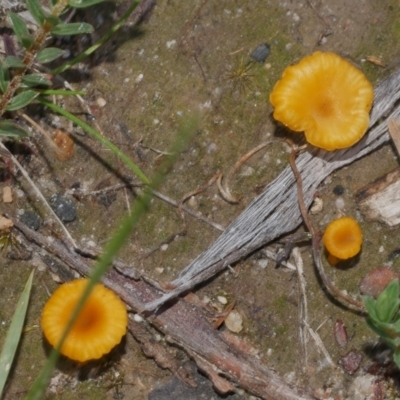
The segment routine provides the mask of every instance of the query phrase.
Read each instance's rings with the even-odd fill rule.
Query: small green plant
[[[7,55],[3,60],[0,56],[0,136],[7,136],[14,139],[28,137],[28,132],[10,118],[9,112],[21,110],[34,101],[39,102],[56,112],[71,120],[116,154],[145,185],[151,183],[146,175],[120,150],[107,139],[80,119],[64,110],[45,97],[51,95],[69,95],[84,94],[79,91],[56,89],[50,89],[52,82],[51,77],[56,75],[70,68],[92,53],[109,39],[123,24],[138,4],[138,0],[134,0],[119,21],[96,43],[80,55],[48,73],[34,72],[32,68],[35,63],[41,65],[52,61],[60,57],[64,53],[61,49],[50,47],[44,48],[46,40],[49,36],[67,36],[93,32],[93,27],[85,22],[73,23],[64,23],[60,18],[65,11],[71,8],[86,8],[105,0],[52,0],[50,10],[44,9],[38,0],[26,0],[26,7],[38,25],[37,33],[31,34],[22,18],[13,12],[8,13],[9,21],[22,51],[22,56]],[[8,118],[4,118],[5,113]]]
[[[395,278],[380,294],[376,299],[370,296],[364,296],[364,304],[368,314],[366,318],[366,321],[369,327],[383,339],[393,350],[393,360],[400,369],[400,314],[399,309],[400,305],[399,290],[399,280]]]

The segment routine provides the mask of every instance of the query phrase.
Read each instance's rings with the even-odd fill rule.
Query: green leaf
[[[39,94],[37,91],[31,90],[27,90],[18,94],[14,97],[12,99],[6,109],[9,111],[14,111],[24,107],[34,100]]]
[[[52,34],[57,35],[64,36],[75,35],[79,34],[92,33],[93,31],[93,27],[89,24],[83,22],[81,23],[80,23],[58,24],[51,29]]]
[[[378,320],[382,322],[390,322],[393,318],[399,309],[400,302],[399,295],[399,283],[398,278],[389,284],[383,292],[381,292],[376,301],[375,307]]]
[[[39,0],[26,0],[26,5],[29,11],[33,18],[37,21],[39,25],[43,25],[43,24],[48,16],[48,15],[41,6],[38,1]]]
[[[16,124],[10,121],[0,121],[0,136],[5,136],[17,138],[27,137],[29,136],[28,134],[23,128]]]
[[[400,367],[400,349],[396,349],[393,355],[393,359],[395,363],[398,366],[396,367]]]
[[[25,65],[22,60],[15,56],[7,56],[3,64],[6,68],[25,68]]]
[[[31,290],[33,278],[33,270],[30,275],[23,291],[20,297],[9,328],[6,337],[0,356],[0,397],[1,397],[16,351],[19,343],[24,323]]]
[[[50,47],[42,50],[37,53],[36,60],[38,62],[44,64],[52,61],[63,55],[64,51],[60,49],[52,47]]]
[[[381,337],[387,340],[389,339],[393,339],[395,335],[394,328],[393,330],[393,325],[388,323],[380,322],[369,317],[367,317],[366,320],[367,323],[370,328]]]
[[[69,0],[68,2],[69,6],[76,8],[83,8],[91,6],[95,4],[97,4],[104,1],[105,0]]]
[[[34,40],[32,36],[23,35],[20,42],[25,49],[30,49],[34,42]]]
[[[28,75],[25,75],[22,79],[23,84],[27,86],[27,87],[44,86],[51,86],[52,84],[51,80],[47,78],[44,74],[32,74]]]
[[[32,36],[31,36],[27,27],[23,19],[16,14],[12,12],[9,12],[8,15],[10,19],[15,33],[19,42],[26,48],[27,48],[27,44],[32,44],[34,40]]]
[[[400,320],[397,320],[396,322],[392,324],[393,328],[394,329],[396,333],[400,333]]]
[[[8,87],[9,81],[9,74],[8,69],[1,65],[0,66],[0,91],[3,93],[5,93]]]
[[[376,301],[373,297],[369,296],[363,296],[364,305],[366,309],[369,316],[374,320],[378,320],[376,312]]]

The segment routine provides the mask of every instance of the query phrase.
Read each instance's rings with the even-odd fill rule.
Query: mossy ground
[[[204,184],[218,172],[226,173],[242,155],[273,136],[276,129],[268,100],[269,92],[285,67],[315,50],[334,51],[350,59],[363,70],[374,83],[391,72],[397,64],[400,44],[399,5],[397,1],[377,2],[370,0],[344,1],[319,1],[312,9],[309,1],[198,1],[192,2],[160,0],[148,22],[135,29],[127,27],[100,54],[95,65],[89,68],[90,79],[82,79],[79,86],[86,89],[93,112],[105,135],[122,149],[150,176],[160,161],[160,155],[149,148],[166,152],[176,136],[180,123],[193,114],[199,116],[201,121],[191,143],[174,166],[160,191],[177,201],[187,193]],[[353,378],[332,370],[310,340],[309,345],[309,363],[305,369],[298,337],[299,289],[296,273],[269,265],[261,269],[257,254],[235,266],[239,279],[229,272],[224,273],[198,291],[200,297],[214,298],[221,290],[236,300],[236,308],[244,316],[244,330],[238,335],[258,350],[261,358],[283,376],[295,376],[292,381],[315,388],[328,386],[347,389]],[[398,161],[390,146],[385,146],[370,156],[334,174],[331,181],[319,188],[325,209],[313,219],[323,228],[329,220],[337,215],[332,189],[339,183],[344,187],[345,213],[361,218],[365,242],[359,262],[353,269],[328,269],[337,286],[356,294],[360,279],[371,269],[385,262],[389,253],[398,247],[397,230],[363,221],[356,208],[353,195],[360,187],[397,166]],[[215,240],[220,232],[187,215],[188,235],[176,239],[147,258],[142,257],[184,227],[176,209],[155,199],[121,255],[123,259],[141,268],[158,279],[168,281]],[[46,196],[58,191],[64,193],[77,183],[92,190],[103,181],[110,185],[120,182],[119,174],[128,173],[119,161],[97,143],[84,136],[76,136],[81,142],[72,161],[61,163],[48,153],[46,162],[35,154],[26,167],[42,189]],[[308,247],[302,249],[308,290],[309,323],[318,332],[334,362],[350,348],[361,350],[367,341],[375,340],[375,336],[367,329],[362,318],[339,307],[327,297],[316,277]],[[277,142],[256,155],[238,171],[232,182],[232,192],[241,199],[239,205],[229,205],[222,200],[215,185],[196,196],[195,208],[210,219],[226,226],[236,217],[263,186],[277,176],[288,163],[288,155],[284,146]],[[5,396],[8,400],[22,398],[47,359],[39,324],[40,313],[47,296],[56,286],[48,272],[39,270],[36,274],[26,326],[30,328],[24,335]],[[74,238],[86,245],[90,240],[101,246],[110,236],[127,211],[125,194],[119,191],[115,202],[106,207],[87,197],[77,203],[79,218],[68,226]],[[118,388],[126,399],[146,399],[149,391],[170,376],[144,357],[133,340],[128,337],[125,354],[116,366],[124,370],[124,384]],[[4,257],[0,274],[0,341],[1,345],[15,305],[31,268],[36,268],[41,262],[15,262]],[[57,398],[106,399],[116,395],[116,388],[104,383],[102,377],[61,387]],[[254,63],[247,73],[252,76],[231,78],[249,60],[248,56],[258,43],[270,43],[271,53],[265,64]],[[337,318],[342,318],[352,340],[345,351],[338,348],[333,337],[333,324]],[[14,204],[2,206],[2,211],[15,215],[18,210],[33,207],[26,196],[15,196]],[[367,56],[380,57],[386,68],[365,61]],[[99,96],[107,101],[104,107],[96,106]],[[97,15],[94,9],[88,19],[96,20]],[[81,112],[76,103],[70,109]],[[128,190],[126,197],[132,201],[132,195]],[[137,146],[140,139],[145,147]]]

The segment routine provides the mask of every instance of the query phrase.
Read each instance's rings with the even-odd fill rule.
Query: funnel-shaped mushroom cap
[[[357,221],[350,217],[342,217],[331,222],[326,229],[323,238],[323,243],[330,254],[340,259],[344,260],[352,257],[356,255],[360,252],[363,238],[361,229]]]
[[[297,64],[286,68],[281,79],[276,84],[270,96],[270,102],[275,107],[273,115],[275,119],[279,121],[294,131],[304,131],[307,141],[313,145],[328,150],[333,150],[349,147],[361,139],[369,126],[369,113],[373,99],[373,87],[362,72],[341,57],[333,53],[316,52],[304,58]]]
[[[81,362],[100,358],[107,353],[120,342],[126,332],[128,321],[126,306],[113,292],[102,285],[96,284],[61,348],[62,354],[73,360]],[[61,285],[53,294],[46,304],[42,312],[41,323],[44,334],[49,343],[53,346],[57,345],[70,318],[80,298],[88,283],[88,279],[79,279]]]

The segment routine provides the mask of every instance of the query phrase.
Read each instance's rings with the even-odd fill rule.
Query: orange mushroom
[[[361,229],[357,221],[350,217],[342,217],[331,222],[326,229],[323,236],[323,242],[326,249],[331,257],[327,257],[331,264],[334,264],[341,260],[345,260],[355,256],[360,252],[363,238]]]
[[[304,131],[307,141],[313,145],[328,150],[332,150],[350,147],[362,138],[369,126],[369,113],[373,99],[373,87],[362,72],[347,61],[333,53],[324,53],[318,51],[304,58],[297,64],[286,68],[281,79],[275,85],[270,95],[270,101],[274,108],[273,117],[294,131],[300,132]]]
[[[70,359],[81,362],[100,358],[118,344],[126,333],[128,321],[126,306],[113,292],[102,285],[96,284],[71,329],[61,349],[61,353]],[[79,300],[89,281],[88,279],[79,279],[63,284],[57,289],[46,303],[41,316],[41,324],[45,337],[52,346],[57,345],[72,314]]]

